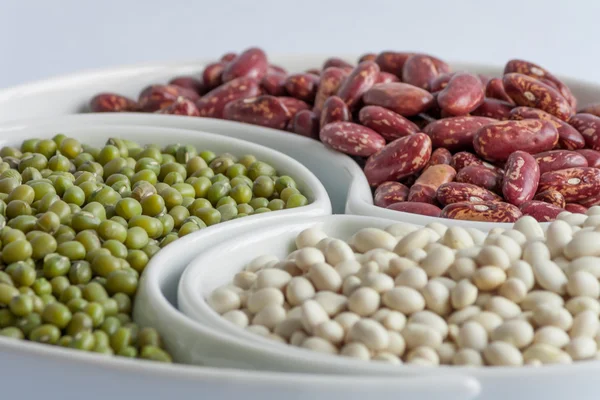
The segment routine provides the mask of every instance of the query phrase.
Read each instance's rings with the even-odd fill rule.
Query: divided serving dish
[[[333,395],[350,399],[375,396],[382,399],[399,397],[437,399],[501,399],[510,396],[520,398],[542,396],[559,399],[573,394],[582,399],[596,398],[594,384],[598,363],[591,362],[565,367],[546,367],[534,370],[491,369],[487,371],[454,370],[444,369],[426,372],[421,369],[405,370],[406,376],[389,378],[373,376],[317,375],[314,368],[303,374],[192,367],[184,365],[163,366],[148,362],[99,357],[47,346],[0,339],[0,365],[4,381],[13,383],[3,390],[4,394],[29,398],[43,391],[61,391],[61,398],[78,398],[81,391],[94,387],[88,398],[104,398],[118,388],[122,396],[139,395],[158,399],[177,393],[177,397],[218,396],[244,396],[252,398],[328,398]],[[321,143],[285,132],[226,121],[187,117],[140,114],[71,115],[56,120],[53,116],[84,112],[89,99],[98,92],[114,90],[127,95],[135,95],[150,82],[165,82],[175,75],[201,72],[203,62],[135,66],[88,72],[25,85],[0,91],[0,122],[6,122],[0,129],[0,138],[30,137],[39,136],[46,128],[53,133],[62,125],[77,126],[81,135],[108,132],[102,128],[85,128],[91,125],[119,125],[122,133],[149,130],[153,127],[177,128],[215,133],[222,141],[224,136],[247,140],[273,148],[292,157],[310,169],[327,189],[332,204],[315,211],[312,216],[335,212],[387,218],[386,225],[395,220],[423,225],[439,219],[382,209],[373,205],[370,189],[360,168],[348,157],[325,148]],[[152,259],[141,283],[135,314],[138,323],[159,328],[180,361],[200,364],[213,357],[210,364],[224,363],[217,348],[201,338],[211,331],[177,311],[177,286],[184,269],[201,252],[234,235],[268,231],[269,227],[282,225],[283,231],[311,223],[304,214],[298,218],[277,218],[283,214],[275,213],[267,218],[229,222],[179,240]],[[301,71],[322,63],[325,57],[315,56],[272,57],[272,61],[294,71]],[[582,104],[595,101],[600,85],[567,78],[565,82],[569,85]],[[494,75],[501,73],[500,68],[468,63],[451,63],[453,68]],[[503,224],[442,220],[445,224],[457,224],[486,230]],[[233,353],[240,345],[234,338],[223,335],[216,341]],[[29,130],[31,118],[41,118],[35,127],[45,127],[34,132]],[[202,359],[194,360],[194,345],[204,350]],[[263,365],[249,363],[234,367],[252,369]],[[64,376],[69,376],[69,391],[64,390]],[[100,377],[113,385],[96,385]],[[24,385],[24,375],[37,385]],[[367,218],[369,225],[384,222]],[[190,341],[177,340],[185,334]],[[527,385],[521,385],[520,379],[527,378]],[[343,57],[354,62],[356,56]],[[170,136],[168,142],[179,141]]]

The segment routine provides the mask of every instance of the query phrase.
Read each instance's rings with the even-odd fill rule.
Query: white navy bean
[[[428,277],[425,271],[420,268],[416,267],[414,268],[410,268],[404,271],[397,276],[394,282],[395,286],[403,286],[410,287],[417,290],[420,290],[426,286],[428,281]]]
[[[398,241],[393,235],[383,230],[374,228],[363,228],[354,234],[349,240],[349,244],[359,252],[363,253],[376,248],[380,249],[393,250]]]
[[[340,263],[349,260],[355,260],[354,252],[350,246],[345,242],[339,239],[335,239],[330,241],[324,251],[325,260],[329,265],[335,266]]]
[[[295,240],[296,246],[299,249],[307,247],[314,247],[323,239],[328,236],[322,230],[317,227],[312,227],[302,231],[298,235]]]
[[[529,216],[525,216],[521,218],[514,224],[513,229],[514,229],[522,233],[529,240],[537,240],[544,239],[544,232],[541,226],[533,217]]]

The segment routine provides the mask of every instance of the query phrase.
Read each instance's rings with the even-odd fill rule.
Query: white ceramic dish
[[[206,396],[243,397],[253,399],[330,399],[333,393],[337,398],[358,399],[376,397],[383,400],[404,397],[412,399],[486,399],[495,394],[501,399],[511,395],[516,399],[544,397],[548,399],[563,399],[573,395],[579,399],[597,399],[597,388],[588,386],[595,381],[597,369],[589,370],[583,363],[564,371],[547,368],[516,378],[498,373],[498,379],[482,393],[476,380],[463,376],[435,376],[400,378],[348,377],[268,373],[183,366],[165,366],[152,363],[100,357],[53,347],[0,338],[0,382],[4,383],[2,393],[8,397],[27,399],[59,392],[62,399],[80,399],[82,391],[92,400],[115,396],[115,387],[123,397],[137,395],[150,399],[161,399],[174,395],[181,399],[197,398],[199,393]],[[80,73],[19,86],[0,91],[0,122],[16,121],[2,130],[11,132],[29,125],[31,118],[46,117],[78,113],[85,108],[90,97],[99,91],[112,90],[135,96],[147,83],[165,81],[175,75],[198,72],[204,62],[194,62],[142,65]],[[193,337],[206,332],[191,320],[175,310],[177,283],[182,271],[196,254],[236,233],[241,234],[248,228],[247,221],[236,221],[184,238],[160,252],[150,263],[138,297],[145,306],[135,308],[136,319],[143,324],[156,326],[168,337],[169,349],[178,348],[184,359],[198,346],[212,355],[211,348],[198,339],[187,341],[183,337]],[[360,170],[348,157],[329,151],[330,159],[344,160],[324,167],[306,164],[307,148],[312,153],[323,147],[308,145],[309,139],[295,137],[271,146],[290,155],[308,166],[328,188],[336,212],[344,212],[337,199],[344,202],[351,178]],[[213,120],[167,116],[136,115],[88,116],[88,122],[127,125],[151,125],[209,131],[239,138],[247,131],[255,132],[251,126]],[[327,57],[323,55],[300,55],[291,57],[272,57],[272,61],[296,72],[319,64]],[[583,104],[597,101],[598,84],[573,79],[565,79]],[[521,377],[525,378],[528,384],[546,388],[538,392],[522,391],[515,394],[506,384]],[[502,68],[475,64],[452,63],[455,69],[465,69],[498,75]],[[282,133],[260,128],[260,140],[255,142],[263,144]],[[255,222],[252,229],[273,224],[269,217]],[[350,55],[346,59],[355,60],[357,55]],[[85,116],[75,115],[74,122]],[[332,187],[323,176],[329,176]],[[52,123],[54,117],[42,123]]]
[[[600,371],[600,362],[577,363],[569,366],[546,366],[539,368],[522,368],[492,367],[480,368],[440,367],[433,369],[410,366],[394,366],[386,364],[371,363],[318,353],[281,344],[248,333],[226,322],[222,324],[216,321],[219,316],[204,304],[203,296],[219,285],[229,283],[235,273],[256,256],[270,253],[283,259],[294,247],[294,238],[302,230],[312,226],[319,226],[331,236],[346,239],[359,229],[366,227],[386,228],[392,221],[368,217],[334,215],[305,220],[290,219],[276,228],[270,227],[255,229],[250,233],[225,241],[202,253],[190,263],[181,277],[178,294],[178,302],[181,311],[198,321],[205,331],[210,331],[212,336],[237,337],[239,341],[237,350],[232,353],[231,363],[259,368],[268,368],[279,371],[284,368],[289,371],[319,371],[334,370],[338,373],[388,375],[422,374],[436,372],[475,379],[481,386],[481,398],[499,400],[509,398],[545,397],[558,398],[565,395],[567,384],[572,388],[578,387],[571,379],[583,380],[585,376],[589,378],[581,389],[581,395],[588,395],[600,389],[593,376]],[[257,359],[255,351],[260,351],[262,356]]]
[[[0,122],[77,113],[86,111],[89,100],[94,94],[104,91],[113,91],[129,96],[136,97],[143,88],[151,83],[166,82],[175,75],[199,73],[206,61],[135,65],[126,67],[84,72],[31,83],[0,91]],[[317,174],[328,189],[334,206],[334,212],[394,219],[423,225],[436,220],[436,218],[389,210],[374,206],[369,186],[360,169],[346,157],[343,162],[341,157],[332,155],[322,167],[318,159],[318,168],[327,168],[335,162],[342,163],[348,174],[337,174],[338,178],[327,181]],[[143,121],[158,125],[197,129],[229,135],[231,130],[239,130],[247,129],[257,133],[253,126],[242,125],[249,128],[232,128],[232,124],[197,118],[164,116],[149,120],[146,116],[132,116],[128,123],[139,124]],[[327,56],[315,54],[289,56],[273,56],[269,58],[272,63],[280,65],[293,72],[304,70],[322,65]],[[570,87],[582,105],[599,100],[600,85],[577,79],[561,77]],[[502,75],[502,67],[473,63],[450,62],[454,70],[466,70],[494,76]],[[287,146],[290,152],[283,151],[301,161],[296,155],[300,151],[310,151],[318,147],[294,140],[292,146]],[[445,222],[457,225],[488,229],[493,225],[487,223],[454,220]],[[334,196],[330,188],[334,187],[347,198],[345,211],[336,207],[339,199]],[[282,132],[258,127],[269,141]],[[359,55],[343,55],[340,57],[354,63]],[[506,225],[496,223],[492,226],[502,227]]]

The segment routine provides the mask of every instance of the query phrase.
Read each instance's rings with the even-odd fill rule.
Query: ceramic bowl
[[[236,273],[241,271],[251,260],[262,255],[273,255],[283,260],[295,248],[294,239],[301,231],[310,227],[317,226],[329,236],[347,241],[354,233],[363,228],[372,227],[383,229],[395,222],[374,217],[336,215],[305,220],[282,221],[276,226],[260,229],[254,229],[250,232],[222,242],[218,245],[198,255],[185,270],[180,279],[177,300],[179,310],[217,335],[221,333],[236,337],[249,349],[258,349],[263,352],[263,356],[256,359],[254,354],[238,351],[231,361],[235,367],[238,363],[251,364],[253,368],[281,368],[279,364],[285,364],[284,360],[290,361],[285,368],[292,371],[335,370],[339,373],[384,374],[403,374],[424,368],[398,366],[375,362],[367,363],[359,360],[327,355],[280,343],[243,330],[224,319],[210,307],[205,300],[214,289],[230,283]]]
[[[279,343],[247,332],[226,321],[216,321],[220,317],[206,305],[204,298],[213,288],[231,282],[233,276],[255,257],[266,254],[284,257],[294,249],[294,237],[308,227],[318,226],[331,236],[347,240],[358,229],[368,227],[385,228],[394,221],[370,217],[333,215],[304,220],[292,219],[282,222],[276,227],[255,228],[250,232],[222,242],[197,256],[185,270],[180,280],[177,300],[181,311],[196,321],[198,326],[213,337],[237,337],[238,348],[232,354],[231,363],[253,368],[294,371],[322,371],[335,370],[338,374],[381,375],[429,374],[433,372],[475,379],[481,385],[482,398],[489,399],[524,398],[540,395],[554,397],[559,392],[564,393],[566,387],[578,387],[570,381],[574,379],[586,387],[581,392],[589,393],[600,389],[600,384],[595,383],[592,377],[600,371],[600,362],[592,361],[560,366],[546,366],[538,368],[520,367],[460,367],[444,366],[432,368],[369,362],[324,354]],[[590,380],[584,384],[582,380],[586,375]],[[229,351],[220,351],[222,358]]]

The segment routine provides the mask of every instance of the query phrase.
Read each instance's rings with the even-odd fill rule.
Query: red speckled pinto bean
[[[555,220],[559,214],[565,210],[555,205],[540,201],[533,200],[522,203],[519,207],[523,215],[530,216],[537,220],[539,222],[547,222]]]
[[[415,174],[426,166],[430,158],[432,149],[430,137],[423,133],[417,133],[396,140],[390,143],[369,158],[365,165],[364,171],[370,185],[376,186],[385,181],[396,180]]]
[[[319,119],[313,111],[307,110],[301,110],[296,113],[293,118],[292,121],[291,131],[297,134],[319,140]]]
[[[374,60],[379,66],[382,71],[394,74],[398,77],[402,76],[403,67],[406,62],[414,53],[410,52],[404,52],[384,51],[376,56]]]
[[[385,145],[385,139],[375,131],[357,124],[350,122],[334,122],[321,127],[320,136],[321,141],[334,149],[350,155],[367,157],[382,149]]]
[[[378,75],[375,83],[381,83],[398,82],[401,80],[396,76],[390,73],[384,72],[380,72]]]
[[[299,74],[294,74],[287,77],[284,85],[287,92],[290,96],[308,103],[313,103],[315,99],[319,83],[319,77],[309,73],[303,73]]]
[[[364,61],[359,64],[341,84],[338,90],[337,95],[347,104],[350,109],[353,109],[359,102],[364,93],[368,91],[375,83],[378,77],[380,70],[379,66],[375,62],[369,61]]]
[[[140,108],[144,111],[149,112],[153,112],[167,107],[177,100],[179,97],[183,97],[193,101],[199,100],[199,95],[195,91],[185,88],[173,85],[151,85],[145,89],[140,93],[139,102]]]
[[[494,192],[501,192],[501,184],[503,179],[503,175],[497,171],[482,165],[471,165],[463,168],[458,172],[455,178],[456,182],[472,184]]]
[[[504,89],[503,82],[502,84],[502,79],[498,78],[491,78],[487,83],[485,91],[485,95],[486,97],[500,100],[508,102],[514,105],[514,102],[508,95]]]
[[[456,73],[449,81],[445,88],[438,94],[437,101],[442,111],[450,115],[454,115],[458,116],[467,114],[479,107],[484,102],[484,87],[480,79],[475,75],[467,73]]]
[[[561,193],[567,203],[573,202],[586,205],[587,200],[597,197],[600,193],[600,169],[588,167],[579,167],[547,172],[541,175],[540,179],[539,188],[539,192],[551,189],[555,190]]]
[[[434,165],[426,169],[417,179],[411,188],[408,197],[408,201],[423,202],[425,203],[436,204],[436,193],[440,185],[450,182],[454,179],[456,172],[453,168],[448,165],[442,164]]]
[[[284,105],[288,110],[291,116],[294,116],[298,111],[310,109],[310,106],[305,102],[296,98],[292,97],[281,96],[277,98],[284,104]]]
[[[566,203],[564,197],[561,193],[553,189],[549,189],[538,193],[534,196],[534,200],[542,201],[547,203],[552,204],[560,208],[564,209]]]
[[[514,151],[521,150],[531,153],[537,153],[550,150],[554,147],[558,140],[558,133],[554,125],[546,121],[529,119],[517,121],[502,121],[490,124],[479,129],[474,137],[474,148],[478,155],[487,160],[492,161],[505,161]]]
[[[564,150],[554,150],[536,154],[535,158],[540,168],[540,173],[570,168],[575,167],[588,167],[588,162],[584,155],[574,151]]]
[[[585,146],[585,142],[584,138],[574,127],[550,114],[538,109],[527,107],[516,107],[510,111],[510,118],[514,120],[531,119],[537,119],[546,120],[552,123],[556,128],[559,134],[558,147],[564,149],[573,150],[582,148]]]
[[[386,140],[391,141],[401,137],[407,136],[418,132],[419,128],[414,123],[398,114],[385,108],[378,106],[364,106],[359,113],[359,119],[361,124],[374,130],[383,136]]]
[[[573,114],[573,110],[567,100],[555,89],[534,78],[522,74],[514,73],[510,73],[503,76],[503,84],[506,92],[514,101],[517,105],[537,108],[557,117],[562,120],[567,121]]]
[[[375,105],[383,107],[395,112],[403,116],[413,116],[422,113],[434,105],[434,99],[433,95],[426,91],[415,86],[409,84],[397,82],[387,83],[376,84],[370,89],[364,93],[363,98],[364,103],[368,105]]]
[[[184,97],[179,97],[177,100],[166,107],[155,112],[161,114],[179,115],[184,116],[192,116],[196,117],[200,116],[200,113],[194,102],[188,99],[182,98]]]
[[[492,202],[488,201],[478,203],[464,202],[449,204],[442,211],[440,217],[444,218],[466,220],[488,222],[515,222],[522,216],[522,212],[515,206],[511,204],[502,202]]]
[[[565,84],[544,68],[531,62],[523,60],[513,59],[506,64],[504,72],[505,74],[514,72],[526,75],[544,82],[557,89],[562,96],[567,100],[573,109],[577,109],[577,102],[569,88]]]
[[[191,76],[178,76],[169,81],[169,84],[192,90],[201,95],[206,92],[203,82],[199,79],[195,77]]]
[[[587,161],[589,167],[600,168],[600,152],[595,150],[587,149],[581,149],[577,150],[577,152],[585,157]]]
[[[438,92],[445,88],[450,80],[456,73],[457,72],[453,72],[451,73],[447,73],[441,74],[430,83],[430,92],[435,93],[433,92]]]
[[[329,67],[322,72],[314,103],[313,111],[318,115],[320,114],[323,105],[327,98],[337,93],[341,83],[347,75],[347,72],[340,68],[334,67]]]
[[[277,97],[269,95],[264,95],[256,97],[240,99],[229,102],[225,107],[223,113],[224,119],[230,120],[268,127],[275,129],[285,129],[291,116],[287,109]]]
[[[582,205],[574,203],[569,203],[565,205],[565,210],[570,212],[573,213],[585,214],[587,212],[588,208]]]
[[[506,163],[504,176],[502,186],[502,192],[506,201],[517,206],[525,202],[533,199],[537,189],[540,177],[540,168],[534,157],[528,153],[521,151],[516,151],[509,156]]]
[[[514,105],[510,103],[505,101],[492,98],[486,98],[482,104],[476,109],[471,113],[472,115],[492,118],[498,120],[508,120],[510,117],[510,112],[514,107]]]
[[[230,81],[214,89],[205,95],[196,102],[198,108],[201,116],[206,117],[219,118],[223,118],[223,111],[227,103],[239,99],[257,96],[260,90],[258,83],[255,79],[245,77],[241,77]]]
[[[409,193],[409,188],[401,183],[393,181],[389,181],[383,183],[376,188],[374,195],[374,203],[376,206],[385,208],[395,203],[402,202],[406,201]]]
[[[391,205],[387,207],[387,209],[414,214],[436,217],[440,217],[442,210],[438,207],[434,205],[428,203],[416,202],[400,202]]]
[[[139,107],[136,101],[127,97],[112,93],[100,93],[92,98],[90,102],[90,112],[127,112],[138,111]]]
[[[320,126],[323,127],[329,123],[341,121],[351,121],[351,116],[348,107],[344,101],[340,98],[336,96],[330,96],[325,102],[322,109],[320,119]]]
[[[494,193],[488,190],[478,186],[466,183],[452,182],[441,184],[437,191],[437,199],[441,205],[446,205],[459,202],[471,202],[494,201],[502,201],[501,197]]]
[[[211,63],[206,66],[202,73],[202,79],[205,89],[209,91],[218,87],[223,83],[222,76],[224,70],[227,64],[226,62],[217,62],[215,63]]]
[[[431,82],[441,74],[449,72],[450,70],[449,66],[439,59],[423,54],[415,54],[406,60],[403,66],[402,73],[402,81],[429,91]]]
[[[222,76],[223,82],[227,82],[242,77],[253,78],[259,81],[267,74],[268,68],[268,64],[267,57],[263,50],[256,48],[250,48],[240,54],[225,66]]]
[[[469,152],[463,151],[464,152],[459,152],[455,154],[452,158],[450,165],[458,172],[459,172],[464,168],[468,166],[475,165],[483,166],[483,162],[480,158],[473,154]]]
[[[583,137],[587,146],[594,150],[600,150],[600,117],[590,114],[576,114],[570,118],[569,122]]]
[[[496,120],[490,118],[474,116],[466,116],[462,117],[455,117],[440,119],[429,124],[422,130],[431,137],[433,148],[445,148],[451,151],[459,151],[472,149],[473,143],[473,138],[478,129],[491,123],[496,122]]]
[[[443,164],[450,165],[450,164],[452,160],[452,155],[449,150],[448,150],[444,148],[438,148],[432,152],[432,154],[428,163],[428,166],[439,165]]]
[[[276,72],[277,73],[269,73],[263,77],[261,81],[260,86],[264,93],[269,94],[275,96],[282,96],[286,94],[285,84],[287,77],[285,74],[280,73]]]

